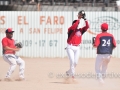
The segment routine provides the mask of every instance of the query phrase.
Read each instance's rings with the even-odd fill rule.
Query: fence
[[[0,12],[0,39],[1,41],[4,36],[5,38],[5,33],[4,33],[6,29],[7,28],[11,27],[15,31],[13,37],[16,41],[17,42],[22,42],[24,46],[23,49],[20,50],[20,52],[17,52],[18,55],[26,57],[49,57],[51,58],[56,57],[60,57],[62,58],[67,56],[67,54],[64,48],[65,48],[67,44],[66,39],[67,41],[67,30],[68,28],[71,24],[74,19],[77,19],[77,14],[78,12],[35,12],[23,12],[15,11],[11,12],[4,11]],[[100,28],[100,24],[103,22],[107,22],[109,25],[109,29],[108,31],[114,35],[116,39],[117,44],[117,48],[115,49],[113,53],[113,57],[115,57],[119,58],[120,56],[119,54],[120,50],[120,34],[119,36],[120,30],[120,13],[118,12],[86,12],[86,16],[88,20],[90,25],[90,29],[94,32],[98,33],[101,31]],[[94,58],[96,55],[96,49],[93,49],[92,44],[92,37],[95,35],[92,35],[87,32],[82,37],[83,40],[80,46],[80,57],[85,58]],[[0,49],[0,56],[2,56],[2,45],[0,45],[1,46]]]

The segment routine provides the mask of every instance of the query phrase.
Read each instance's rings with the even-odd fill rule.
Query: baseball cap
[[[106,31],[107,29],[108,31],[108,24],[106,23],[102,23],[101,25],[101,29]]]
[[[8,28],[5,32],[6,33],[13,33],[15,31],[12,31],[12,28]]]

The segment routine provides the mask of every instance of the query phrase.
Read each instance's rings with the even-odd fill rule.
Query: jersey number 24
[[[102,40],[103,42],[102,46],[110,46],[111,42],[110,43],[110,39],[107,40],[105,39]]]

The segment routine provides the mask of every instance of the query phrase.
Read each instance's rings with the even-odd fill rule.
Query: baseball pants
[[[66,72],[70,74],[68,75],[74,76],[75,72],[75,68],[78,62],[79,56],[79,46],[75,46],[68,44],[66,49],[68,56],[68,57],[70,61],[70,69]]]
[[[20,78],[24,78],[24,74],[25,64],[24,60],[23,60],[19,57],[13,54],[5,54],[4,53],[3,58],[10,66],[9,70],[7,71],[6,78],[9,78],[14,71],[16,67],[17,63],[19,66],[19,76]]]
[[[105,76],[107,68],[109,61],[110,63],[111,54],[98,54],[96,58],[95,66],[95,70],[97,75],[97,78],[102,78],[103,76],[104,74]]]

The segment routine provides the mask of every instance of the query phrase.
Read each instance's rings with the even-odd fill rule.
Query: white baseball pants
[[[19,76],[20,78],[24,78],[24,74],[25,64],[24,60],[23,60],[19,57],[13,54],[5,54],[4,53],[3,58],[10,66],[9,70],[7,71],[6,78],[9,78],[14,71],[16,67],[17,63],[19,66]]]
[[[109,62],[110,62],[111,54],[98,54],[96,58],[95,66],[95,70],[97,75],[97,78],[101,78],[102,76],[106,74],[107,67]]]
[[[68,57],[70,61],[70,69],[66,72],[70,74],[68,75],[74,76],[75,72],[75,68],[78,62],[79,57],[79,53],[80,49],[79,51],[79,46],[75,46],[68,44],[66,49],[68,56]]]

